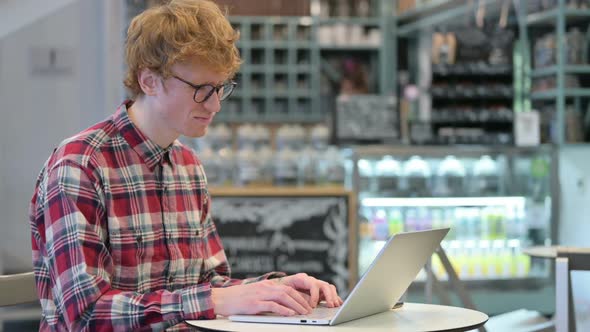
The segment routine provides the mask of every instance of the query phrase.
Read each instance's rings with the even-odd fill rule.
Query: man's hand
[[[328,307],[337,307],[342,305],[343,301],[337,294],[335,286],[326,282],[319,280],[304,273],[300,273],[278,279],[276,279],[280,284],[289,286],[306,295],[305,297],[311,307],[315,308],[323,299]]]
[[[274,280],[266,280],[249,284],[239,285],[223,288],[212,288],[212,299],[214,303],[214,309],[216,314],[227,316],[235,314],[256,314],[266,312],[270,312],[285,316],[290,316],[298,314],[308,314],[312,309],[305,297],[293,287]]]

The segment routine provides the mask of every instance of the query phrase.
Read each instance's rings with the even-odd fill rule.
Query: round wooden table
[[[333,326],[273,324],[251,323],[243,323],[233,322],[221,317],[215,320],[195,320],[185,321],[190,325],[213,331],[267,332],[276,331],[289,332],[293,331],[302,332],[311,332],[315,331],[328,332],[356,332],[361,331],[384,332],[447,331],[465,331],[478,328],[487,322],[488,316],[481,312],[469,309],[449,306],[411,303],[405,303],[402,307],[397,309]]]

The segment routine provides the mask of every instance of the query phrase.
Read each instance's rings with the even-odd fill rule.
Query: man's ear
[[[147,96],[152,96],[156,95],[159,87],[160,81],[160,76],[155,73],[151,70],[147,68],[142,68],[138,73],[138,82],[143,92]]]

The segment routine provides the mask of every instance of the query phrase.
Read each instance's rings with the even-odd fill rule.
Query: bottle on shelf
[[[273,175],[273,184],[280,186],[292,186],[297,185],[298,181],[298,153],[289,146],[285,146],[285,147],[278,151],[275,156],[274,160]]]
[[[234,177],[238,186],[243,186],[257,184],[260,178],[260,167],[256,156],[255,155],[255,151],[251,145],[245,145],[238,150],[236,157],[236,168]]]
[[[475,164],[473,170],[472,185],[472,189],[476,195],[486,196],[497,195],[500,193],[500,177],[497,162],[488,155],[483,155]]]
[[[388,216],[389,236],[399,233],[403,232],[404,231],[404,227],[402,214],[400,210],[396,208],[392,209],[390,209]]]
[[[389,233],[389,225],[387,219],[387,214],[385,208],[378,208],[373,215],[371,222],[373,225],[373,239],[379,241],[384,241],[388,239]]]
[[[507,248],[504,240],[493,240],[493,251],[495,258],[495,275],[499,278],[506,278],[510,277],[512,260],[511,261],[511,256],[509,248]]]
[[[207,176],[207,181],[209,185],[221,185],[220,163],[218,156],[214,151],[209,145],[203,145],[199,150],[199,159],[201,160],[203,168],[204,168]]]
[[[292,139],[292,145],[291,147],[295,150],[301,150],[305,145],[306,133],[304,128],[300,125],[291,125],[290,127]]]
[[[481,279],[483,267],[482,266],[482,257],[479,248],[476,244],[476,240],[469,240],[464,243],[465,260],[466,268],[464,269],[466,272],[466,278],[471,279]]]
[[[494,264],[490,241],[486,240],[480,240],[479,243],[479,249],[481,253],[482,257],[481,256],[482,264],[482,274],[484,278],[493,278],[492,272]]]
[[[480,209],[476,207],[468,208],[467,216],[469,231],[469,238],[473,240],[477,240],[481,239],[483,235],[481,219],[480,213]]]
[[[325,153],[322,158],[325,163],[326,170],[325,173],[326,175],[324,183],[331,185],[344,185],[346,172],[345,167],[345,160],[338,149],[333,146],[331,146],[326,149]]]
[[[441,209],[439,208],[431,208],[431,219],[432,221],[431,228],[435,229],[439,228],[443,228],[447,226],[446,225],[443,217],[443,213]]]
[[[515,239],[508,241],[508,245],[512,259],[511,269],[510,274],[513,277],[523,277],[529,274],[530,270],[530,256],[529,256],[521,252],[521,244],[519,240]]]
[[[261,142],[256,150],[257,160],[259,171],[259,184],[268,186],[273,184],[273,152],[269,144],[266,144]]]
[[[432,227],[432,221],[430,211],[427,207],[423,207],[418,210],[417,229],[415,230],[422,230],[431,229]]]
[[[374,171],[373,166],[371,161],[367,159],[359,159],[357,163],[358,170],[359,176],[359,192],[361,196],[369,194],[369,195],[374,192],[373,185]]]
[[[312,127],[310,134],[310,142],[312,147],[318,150],[322,151],[326,149],[328,145],[329,141],[329,130],[327,126],[322,124],[319,124]]]
[[[234,153],[233,149],[228,145],[218,150],[218,173],[219,179],[218,183],[221,185],[229,185],[234,182],[234,165],[235,167]]]
[[[441,163],[437,171],[438,183],[436,191],[439,196],[460,196],[465,192],[464,183],[466,175],[465,167],[463,165],[455,156],[450,155],[445,157]]]
[[[457,225],[455,222],[454,208],[445,208],[442,213],[443,219],[443,227],[449,227],[450,229],[445,238],[446,239],[450,241],[451,240],[455,240],[457,237]]]
[[[390,156],[385,156],[376,163],[375,172],[375,176],[377,184],[377,190],[381,195],[386,196],[394,196],[399,195],[401,170],[401,167],[399,162]]]
[[[269,147],[270,149],[271,144],[270,135],[270,131],[266,126],[260,125],[255,125],[252,132],[254,135],[253,139],[255,148],[258,149],[261,147]]]
[[[318,184],[322,182],[321,172],[318,170],[320,166],[320,157],[317,150],[310,146],[306,146],[301,150],[298,165],[298,171],[299,175],[298,177],[300,185],[313,185]]]
[[[368,216],[372,213],[369,209],[365,209],[365,211],[359,217],[359,246],[358,271],[360,276],[367,270],[370,265],[373,258],[371,255],[372,241],[373,243],[372,236],[373,231],[371,225],[371,224],[366,216]]]
[[[237,145],[238,151],[246,147],[251,148],[249,149],[254,149],[256,144],[256,138],[257,136],[255,127],[250,124],[245,124],[240,126],[237,130]]]
[[[468,239],[469,235],[468,232],[469,228],[468,228],[466,215],[465,208],[461,207],[457,207],[453,209],[453,220],[455,228],[455,236],[456,240],[464,241]]]
[[[227,147],[231,148],[232,144],[232,131],[227,125],[223,123],[215,126],[215,132],[214,139],[211,145],[214,150],[219,150],[223,148]]]
[[[420,156],[412,156],[409,160],[404,163],[403,169],[403,173],[405,185],[404,187],[406,192],[409,197],[421,197],[430,195],[430,182],[431,172],[430,167],[427,162],[423,160]]]
[[[419,222],[418,218],[418,210],[415,208],[407,208],[405,212],[404,228],[408,231],[414,231],[418,230],[419,225],[418,227]]]

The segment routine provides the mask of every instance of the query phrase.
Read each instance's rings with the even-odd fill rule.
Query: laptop
[[[407,289],[448,232],[449,228],[436,229],[395,234],[388,240],[365,273],[341,306],[337,308],[330,308],[319,306],[308,315],[280,316],[273,314],[247,315],[231,315],[227,319],[237,322],[296,324],[327,325],[334,325],[384,312],[391,310]]]

